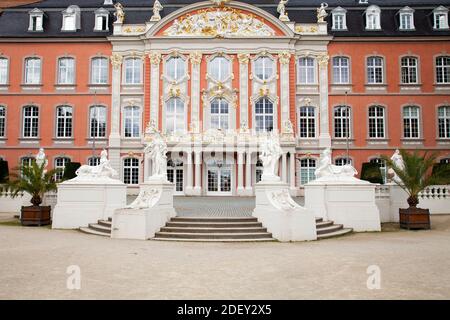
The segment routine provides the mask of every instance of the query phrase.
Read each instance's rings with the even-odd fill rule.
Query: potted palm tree
[[[8,177],[4,184],[0,186],[0,195],[7,194],[13,198],[17,197],[25,192],[30,194],[32,198],[30,201],[33,206],[23,206],[21,210],[21,223],[28,226],[35,225],[39,226],[51,224],[51,206],[41,206],[45,192],[56,191],[57,187],[54,177],[57,173],[61,172],[61,169],[45,170],[45,164],[39,165],[34,161],[29,165],[23,165]]]
[[[404,150],[397,151],[397,160],[383,156],[383,158],[386,162],[387,166],[393,171],[393,181],[403,189],[408,195],[407,202],[409,206],[407,209],[399,209],[400,221],[400,227],[404,229],[430,229],[431,226],[429,209],[416,208],[419,202],[419,193],[429,186],[441,184],[445,183],[450,175],[450,171],[448,166],[443,166],[437,169],[433,170],[438,156],[437,152],[430,154],[426,152],[421,155],[417,150],[411,153]]]

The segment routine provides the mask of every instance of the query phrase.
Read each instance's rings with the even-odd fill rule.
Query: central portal
[[[228,196],[232,196],[232,166],[233,165],[214,161],[207,164],[207,195]]]

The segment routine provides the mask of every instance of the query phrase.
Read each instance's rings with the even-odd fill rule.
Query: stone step
[[[253,228],[262,227],[262,223],[258,222],[169,222],[165,225],[168,227],[194,228],[200,228],[198,227],[209,228]]]
[[[316,223],[318,223],[323,222],[323,218],[316,218]]]
[[[111,227],[104,226],[99,224],[89,224],[89,228],[96,231],[105,233],[110,234],[111,232]]]
[[[232,223],[241,222],[257,222],[257,218],[253,217],[231,217],[227,218],[219,217],[173,217],[170,222],[200,222],[207,223],[205,222],[214,223],[229,223],[234,222]]]
[[[275,242],[278,240],[271,238],[266,238],[238,239],[192,239],[172,238],[158,238],[156,237],[149,240],[164,241],[168,241],[189,242],[212,242],[210,243],[217,242],[215,243],[220,242],[239,243],[244,242],[244,243],[249,242]]]
[[[353,229],[349,228],[342,228],[344,229],[339,229],[338,231],[326,233],[324,234],[319,234],[317,235],[317,239],[324,239],[337,237],[341,236],[346,235],[353,232]]]
[[[317,229],[324,228],[330,226],[331,226],[335,223],[332,221],[321,221],[323,222],[318,222],[316,223],[316,227]]]
[[[98,220],[98,224],[102,226],[104,226],[110,228],[112,227],[112,221],[100,220]]]
[[[268,232],[266,228],[257,227],[253,228],[190,228],[170,227],[163,227],[162,229],[161,227],[161,232],[165,232],[186,233],[263,233]]]
[[[317,235],[330,233],[343,229],[343,225],[337,224],[333,224],[333,225],[326,227],[317,229]]]
[[[88,227],[82,227],[78,229],[84,233],[93,235],[100,236],[110,237],[110,234],[105,232],[97,231]]]
[[[178,232],[180,233],[172,232],[158,232],[155,234],[155,238],[168,239],[166,238],[179,239],[234,239],[238,240],[255,239],[272,239],[272,234],[267,232],[259,233],[184,233]]]

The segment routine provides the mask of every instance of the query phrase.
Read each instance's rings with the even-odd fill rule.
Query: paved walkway
[[[78,232],[25,227],[0,226],[0,299],[113,299],[117,298],[130,299],[300,299],[307,298],[328,299],[332,298],[347,299],[450,299],[450,216],[432,216],[433,231],[401,231],[391,225],[387,232],[355,234],[340,238],[300,243],[194,243],[118,240],[89,235]],[[67,268],[74,265],[81,268],[81,290],[71,290],[67,289]],[[367,288],[368,266],[378,266],[380,270],[380,289],[371,290]]]

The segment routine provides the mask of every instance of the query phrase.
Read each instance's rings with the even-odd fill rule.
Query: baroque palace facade
[[[122,0],[121,4],[106,0],[45,0],[40,2],[6,9],[0,14],[0,157],[8,161],[11,167],[30,161],[37,148],[44,147],[52,165],[60,168],[70,161],[97,164],[101,148],[108,149],[111,161],[132,193],[149,174],[151,165],[144,152],[145,141],[154,130],[162,131],[168,143],[168,175],[179,195],[251,195],[262,170],[258,157],[258,141],[273,131],[279,134],[283,153],[279,168],[282,179],[289,184],[293,195],[301,194],[302,185],[313,179],[322,150],[332,148],[334,162],[341,166],[349,161],[360,171],[363,162],[381,162],[381,154],[390,155],[398,148],[440,151],[442,163],[450,161],[450,35],[448,20],[449,0],[394,0],[387,2],[379,0],[329,0],[327,4],[312,0],[279,0],[224,1]]]

